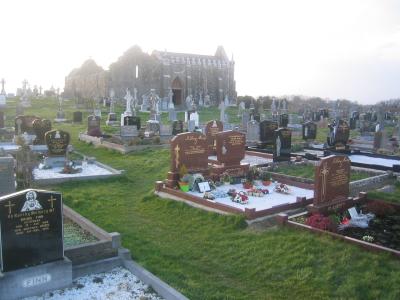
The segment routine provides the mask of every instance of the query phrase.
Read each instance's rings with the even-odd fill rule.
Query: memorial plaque
[[[302,138],[305,140],[312,140],[316,139],[317,131],[317,124],[313,122],[309,121],[302,125]]]
[[[179,120],[175,120],[174,122],[173,120],[172,127],[172,135],[176,135],[184,132],[184,126],[183,121]]]
[[[44,119],[35,119],[32,124],[36,136],[34,141],[33,142],[34,145],[44,145],[45,143],[45,133],[51,130],[52,127],[51,122],[50,120]]]
[[[70,135],[68,132],[60,130],[51,130],[53,131],[48,131],[45,135],[45,141],[48,148],[49,157],[50,156],[65,156],[70,140]]]
[[[261,122],[260,123],[260,140],[261,142],[266,144],[267,145],[273,145],[275,142],[275,132],[278,128],[278,123],[274,121],[265,120]]]
[[[292,134],[290,129],[284,128],[280,128],[275,131],[276,142],[275,143],[273,156],[273,160],[274,162],[281,161],[290,161],[291,145],[291,136]]]
[[[314,199],[313,203],[315,207],[327,207],[334,210],[336,204],[347,200],[349,195],[349,189],[351,162],[347,156],[337,156],[331,155],[320,160],[319,164],[315,169]]]
[[[5,126],[5,115],[3,111],[0,111],[0,128],[4,128]]]
[[[236,131],[225,131],[216,134],[216,147],[217,159],[219,163],[223,163],[225,166],[229,166],[240,165],[241,160],[245,157],[245,149],[246,137],[243,133]]]
[[[101,118],[99,116],[91,115],[87,117],[88,127],[88,128],[87,132],[89,133],[94,130],[99,131],[100,131],[100,124]]]
[[[120,136],[123,137],[137,137],[138,135],[138,131],[136,125],[130,126],[121,126],[120,129]]]
[[[74,112],[73,113],[73,123],[82,123],[83,117],[83,113],[80,111],[76,111]]]
[[[63,226],[62,203],[62,197],[60,193],[37,190],[26,190],[2,197],[0,197],[0,222],[1,226],[0,243],[0,248],[1,252],[0,259],[2,272],[6,272],[23,268],[47,263],[58,260],[62,260],[64,255],[63,246]]]
[[[206,137],[204,134],[196,132],[188,132],[179,134],[172,138],[170,143],[171,151],[171,172],[179,172],[180,167],[184,165],[189,172],[205,171],[208,167],[208,150]]]
[[[206,124],[205,131],[206,136],[207,140],[209,155],[215,155],[216,153],[216,134],[223,131],[223,124],[221,121],[213,120],[214,121],[210,121]]]

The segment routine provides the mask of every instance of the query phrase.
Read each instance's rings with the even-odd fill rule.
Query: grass
[[[394,185],[395,187],[395,191],[392,193],[383,192],[375,191],[368,192],[368,197],[372,198],[373,199],[379,199],[384,200],[390,202],[396,203],[400,203],[400,182],[396,182]]]
[[[71,134],[73,146],[81,152],[96,157],[100,161],[119,169],[126,169],[124,177],[104,180],[63,184],[49,189],[61,191],[66,204],[101,227],[110,232],[121,232],[123,245],[130,250],[134,259],[146,268],[191,299],[326,299],[330,298],[353,299],[400,299],[400,262],[386,254],[377,254],[361,250],[357,247],[326,237],[288,228],[273,228],[263,231],[247,228],[244,218],[237,216],[224,216],[194,208],[182,203],[158,198],[152,194],[154,181],[165,178],[169,165],[169,150],[148,150],[124,155],[104,149],[98,149],[77,141],[77,133],[84,129],[84,125],[65,124],[55,127],[67,129]],[[54,118],[55,108],[41,109],[42,104],[37,101],[30,111],[41,116]]]
[[[306,164],[302,164],[304,165],[279,165],[277,169],[273,172],[282,173],[288,175],[294,176],[311,179],[314,179],[315,174],[315,170],[314,166]],[[364,179],[370,177],[370,175],[369,174],[365,172],[361,172],[351,171],[350,177],[350,181],[354,181]]]

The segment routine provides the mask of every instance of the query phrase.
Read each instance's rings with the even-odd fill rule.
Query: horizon
[[[36,84],[48,90],[51,85],[63,91],[65,77],[74,69],[80,67],[85,60],[91,58],[105,70],[131,47],[138,44],[144,52],[150,53],[154,50],[213,55],[219,45],[223,46],[229,58],[234,57],[237,96],[272,96],[299,95],[333,100],[345,99],[363,104],[373,104],[383,100],[400,98],[400,86],[396,81],[400,74],[400,4],[395,1],[330,1],[322,3],[312,0],[298,2],[293,0],[260,2],[252,1],[246,5],[224,1],[215,3],[208,0],[202,2],[173,0],[167,3],[156,1],[141,2],[131,1],[62,1],[54,2],[46,0],[34,2],[19,0],[2,3],[5,25],[1,33],[4,43],[0,57],[0,77],[6,80],[5,91],[14,94],[26,78],[31,88]]]

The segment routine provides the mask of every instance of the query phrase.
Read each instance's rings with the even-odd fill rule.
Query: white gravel
[[[62,167],[58,167],[49,169],[42,169],[34,168],[33,173],[34,179],[38,179],[59,178],[84,177],[89,176],[104,175],[108,175],[112,174],[112,172],[95,164],[88,164],[87,166],[83,167],[81,172],[80,173],[70,174],[63,174],[59,172],[61,172],[63,168]]]
[[[367,164],[382,166],[389,167],[393,167],[394,164],[400,164],[400,160],[389,159],[376,157],[372,157],[360,155],[350,155],[349,158],[351,161],[351,162]]]
[[[248,155],[246,154],[244,158],[241,162],[241,164],[247,163],[251,165],[250,166],[260,165],[270,163],[274,160],[270,159],[264,158],[258,156]],[[210,160],[217,161],[217,157],[215,156],[209,156],[208,159]]]
[[[49,299],[56,300],[60,299],[65,300],[113,300],[129,300],[133,299],[148,300],[154,300],[163,299],[154,293],[154,291],[142,282],[129,271],[123,268],[116,268],[109,272],[90,275],[78,278],[73,283],[73,287],[46,293],[40,296],[24,298],[26,300],[40,300]]]

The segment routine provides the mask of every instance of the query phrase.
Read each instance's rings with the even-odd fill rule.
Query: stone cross
[[[26,91],[28,82],[26,79],[22,82],[23,86],[23,91]]]
[[[114,99],[115,94],[114,89],[111,88],[109,93],[110,95],[110,113],[114,113],[114,108],[115,110],[114,104],[115,106]]]
[[[133,105],[134,113],[136,117],[136,112],[138,104],[137,94],[137,90],[138,89],[134,88],[134,92]]]

